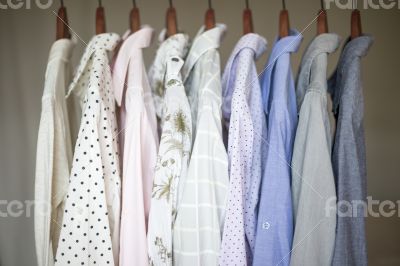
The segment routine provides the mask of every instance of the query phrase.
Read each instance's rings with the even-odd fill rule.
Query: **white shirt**
[[[222,115],[221,111],[222,95],[220,69],[220,59],[218,49],[223,35],[226,29],[225,25],[219,24],[214,28],[207,31],[202,28],[195,39],[187,57],[182,73],[185,80],[185,84],[192,110],[193,131],[195,136],[187,177],[180,185],[182,196],[178,204],[177,217],[174,227],[173,250],[173,257],[174,265],[218,265],[218,258],[220,249],[225,212],[226,198],[229,181],[228,176],[228,159],[222,136]]]
[[[172,248],[173,224],[175,220],[179,194],[178,187],[180,182],[186,177],[192,141],[191,118],[190,107],[181,78],[180,71],[184,61],[178,55],[168,58],[164,58],[164,63],[166,68],[165,79],[165,95],[163,101],[163,107],[162,116],[163,124],[159,151],[157,159],[155,176],[152,193],[151,208],[149,218],[148,243],[150,265],[172,265]],[[182,34],[176,34],[175,40],[183,43],[187,40]]]
[[[118,265],[118,244],[120,208],[120,187],[119,160],[117,150],[117,127],[115,115],[115,103],[112,88],[111,73],[107,53],[115,48],[119,39],[118,34],[104,33],[93,37],[86,49],[79,66],[78,71],[69,89],[69,94],[73,92],[81,98],[83,114],[74,156],[60,237],[56,259],[56,265]]]
[[[120,243],[120,266],[128,265],[148,266],[147,240],[146,236],[147,228],[147,221],[150,208],[151,193],[158,148],[157,124],[153,101],[146,71],[144,66],[142,50],[150,45],[152,37],[153,29],[147,26],[141,28],[127,37],[120,48],[114,65],[113,78],[114,91],[117,103],[120,107],[120,125],[119,132],[124,135],[123,141],[120,139],[123,152],[122,201]]]
[[[71,71],[70,60],[75,41],[68,39],[60,39],[55,42],[51,48],[46,73],[44,90],[42,98],[42,109],[38,136],[36,166],[35,191],[35,230],[36,252],[38,265],[45,266],[54,265],[54,253],[56,252],[62,219],[64,200],[67,191],[72,157],[71,135],[65,94],[67,85],[70,81],[71,77]]]

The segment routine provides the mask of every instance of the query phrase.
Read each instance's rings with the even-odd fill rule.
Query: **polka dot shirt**
[[[260,86],[254,61],[266,50],[266,40],[257,34],[247,34],[240,39],[229,59],[223,77],[223,92],[224,100],[222,108],[226,124],[229,129],[228,148],[230,183],[228,194],[224,227],[219,264],[224,265],[251,265],[252,251],[254,247],[254,243],[256,224],[256,208],[258,201],[258,194],[261,178],[261,134],[266,131],[265,119],[263,115]]]
[[[77,73],[72,83],[68,95],[72,92],[80,97],[83,112],[78,139],[76,145],[64,212],[60,238],[57,253],[55,260],[55,265],[116,265],[118,257],[118,243],[120,199],[120,179],[117,146],[117,127],[116,123],[114,97],[111,87],[111,74],[108,61],[107,51],[113,51],[120,37],[115,34],[106,33],[95,36],[90,42],[79,65]]]

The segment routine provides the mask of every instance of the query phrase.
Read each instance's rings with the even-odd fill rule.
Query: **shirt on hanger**
[[[196,131],[192,131],[195,137],[186,179],[181,181],[179,190],[182,198],[178,202],[178,208],[176,220],[174,225],[173,244],[173,257],[174,265],[218,265],[218,257],[220,248],[224,217],[227,190],[229,182],[228,175],[228,160],[222,137],[221,91],[220,60],[218,48],[226,27],[218,23],[215,28],[206,31],[202,28],[195,39],[187,57],[183,70],[186,90],[188,94],[192,109],[192,121],[196,121]]]
[[[265,39],[258,34],[250,33],[241,37],[227,63],[223,77],[223,94],[224,100],[222,108],[224,117],[229,131],[228,147],[230,184],[227,199],[226,214],[219,265],[243,265],[252,264],[252,259],[255,239],[257,216],[257,208],[263,165],[264,152],[263,143],[266,137],[266,123],[262,105],[261,91],[256,68],[255,61],[265,52],[267,43]]]
[[[326,75],[328,54],[336,50],[340,41],[338,35],[329,33],[316,36],[307,49],[302,59],[297,84],[297,102],[300,109],[298,124],[293,151],[292,164],[292,195],[295,225],[293,244],[294,249],[291,254],[290,265],[311,265],[319,266],[331,264],[335,239],[336,217],[336,193],[331,161],[331,138],[330,123],[327,108],[327,82]]]
[[[149,226],[147,238],[148,242],[148,249],[150,265],[172,265],[172,239],[173,235],[172,231],[176,215],[178,196],[178,185],[186,176],[190,153],[192,140],[191,119],[190,108],[181,77],[180,72],[184,61],[177,55],[166,58],[160,59],[162,64],[165,64],[164,71],[165,78],[163,81],[165,94],[162,102],[163,106],[162,116],[163,124],[160,145],[156,163],[155,175],[152,192],[151,207],[149,218]],[[171,46],[174,42],[181,42],[180,47],[185,48],[187,39],[184,34],[178,34],[168,38],[168,42]],[[157,56],[162,56],[160,51]]]
[[[337,124],[333,148],[332,158],[333,170],[335,174],[338,202],[358,203],[366,201],[367,192],[366,185],[366,158],[364,128],[363,124],[364,110],[364,104],[363,91],[361,81],[361,57],[365,56],[373,41],[371,36],[365,35],[348,41],[345,45],[339,60],[337,69],[331,78],[329,83],[330,87],[329,90],[333,97],[333,111],[335,115]],[[338,212],[336,236],[334,253],[332,265],[367,265],[367,255],[364,214],[366,210],[364,204],[357,204],[357,208],[352,211],[357,214],[355,217],[348,217],[348,205],[342,207],[338,206]]]
[[[115,115],[115,106],[110,68],[107,53],[115,48],[119,39],[117,34],[105,33],[94,36],[87,46],[73,81],[69,88],[69,94],[73,93],[80,97],[82,105],[83,114],[74,156],[64,213],[56,259],[56,265],[118,265],[120,202],[120,187],[119,160],[117,150],[117,125]]]
[[[55,41],[51,48],[45,78],[44,92],[42,98],[42,108],[38,135],[36,165],[35,190],[35,203],[34,216],[36,253],[38,265],[47,266],[54,265],[54,258],[57,248],[60,231],[60,225],[62,222],[64,199],[67,192],[70,169],[72,162],[72,142],[71,137],[70,124],[65,96],[66,90],[71,78],[71,69],[70,62],[73,48],[75,44],[73,40],[67,39],[62,39]]]
[[[288,256],[291,250],[293,234],[293,219],[291,189],[291,170],[290,166],[294,139],[297,122],[297,110],[295,89],[290,60],[290,53],[297,52],[302,40],[302,35],[296,30],[291,30],[290,35],[276,40],[263,74],[261,81],[263,103],[268,125],[268,138],[261,144],[267,147],[265,169],[261,185],[257,231],[253,265],[289,265],[290,256]]]
[[[143,60],[142,49],[150,45],[154,29],[144,25],[141,29],[126,37],[119,50],[113,69],[113,84],[116,101],[120,107],[120,125],[119,132],[124,135],[121,152],[123,152],[122,195],[121,225],[120,238],[120,265],[138,265],[148,266],[147,240],[146,236],[147,228],[147,221],[150,208],[151,193],[158,147],[157,121],[149,83]],[[126,35],[130,34],[129,30]]]

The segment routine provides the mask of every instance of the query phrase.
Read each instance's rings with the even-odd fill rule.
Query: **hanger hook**
[[[283,11],[284,10],[286,10],[286,5],[285,0],[282,0]]]
[[[61,6],[62,7],[64,7],[64,1],[62,0],[60,0]]]
[[[208,0],[208,5],[209,9],[212,9],[212,1],[210,0]]]
[[[246,9],[249,9],[249,0],[245,0]]]

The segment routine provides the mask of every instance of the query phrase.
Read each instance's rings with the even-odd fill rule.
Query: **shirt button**
[[[262,227],[263,229],[268,230],[270,226],[271,225],[267,222],[264,222],[262,225]]]

